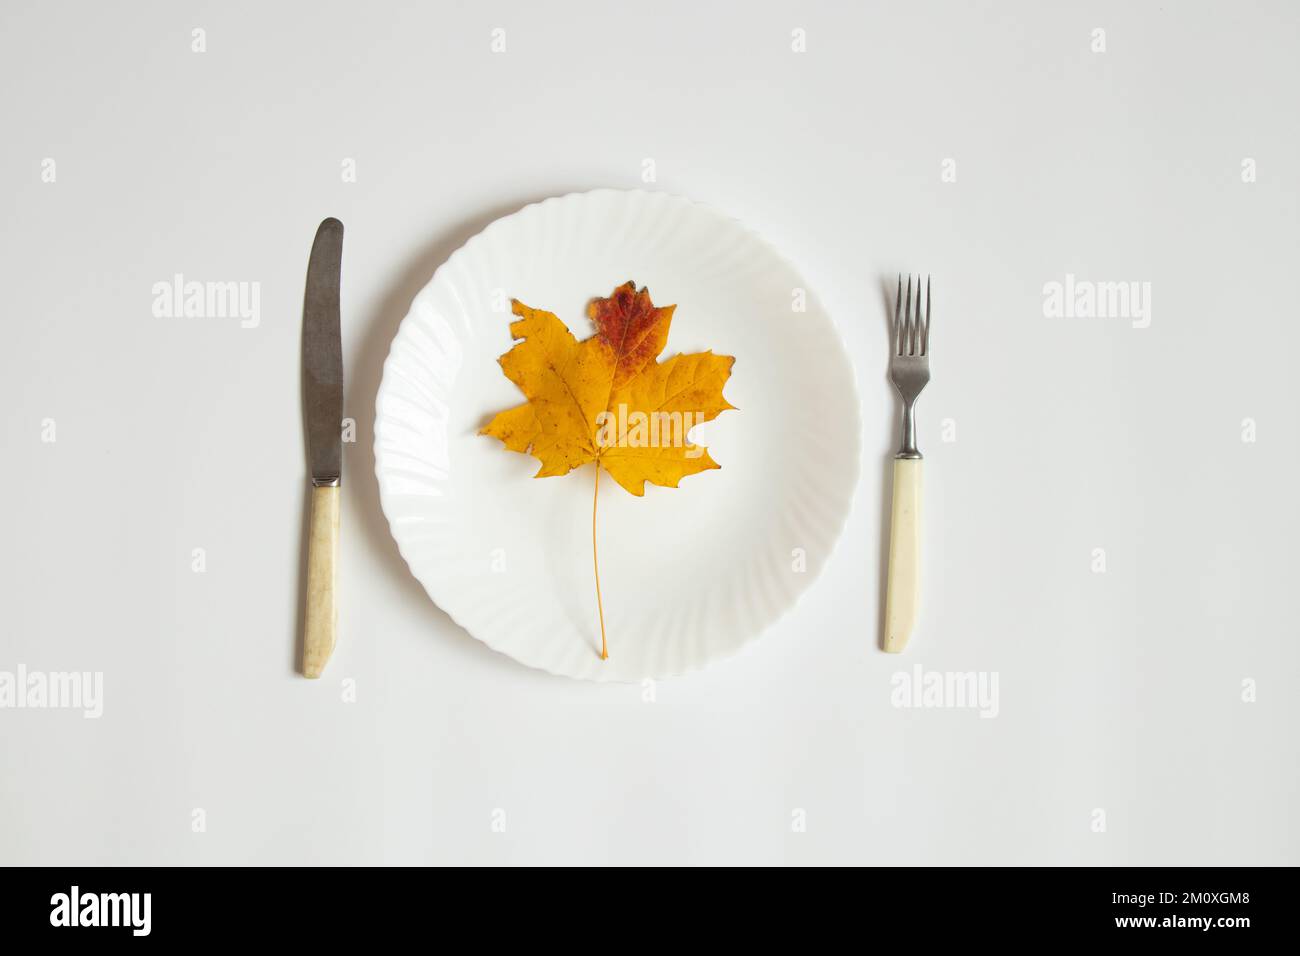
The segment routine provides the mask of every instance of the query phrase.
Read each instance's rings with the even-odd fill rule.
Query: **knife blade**
[[[304,390],[304,409],[308,460],[313,486],[339,484],[341,477],[341,422],[343,415],[343,373],[341,349],[340,282],[343,225],[338,219],[328,218],[321,223],[315,237],[309,262],[303,314],[302,359]]]
[[[303,407],[311,501],[303,649],[303,675],[311,679],[320,677],[335,647],[337,634],[337,609],[335,597],[342,454],[343,379],[341,344],[340,288],[343,225],[338,219],[326,218],[318,228],[309,260],[303,312],[302,351]]]

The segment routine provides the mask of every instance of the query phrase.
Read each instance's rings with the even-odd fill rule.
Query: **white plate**
[[[432,599],[474,637],[527,665],[570,677],[594,680],[636,680],[684,673],[735,652],[790,608],[823,567],[847,517],[859,467],[859,409],[850,362],[831,320],[793,267],[754,233],[714,209],[661,193],[603,190],[548,199],[495,222],[454,254],[416,297],[392,344],[377,399],[375,460],[382,505],[401,553]],[[685,478],[676,490],[647,484],[644,498],[634,497],[604,475],[599,500],[600,572],[611,658],[602,662],[591,555],[593,464],[559,477],[533,479],[539,462],[477,432],[495,413],[522,402],[520,392],[502,373],[496,359],[511,347],[509,298],[555,313],[580,340],[593,332],[584,305],[630,279],[647,287],[657,305],[677,305],[664,354],[710,350],[737,358],[724,394],[736,408],[692,431],[722,468]]]

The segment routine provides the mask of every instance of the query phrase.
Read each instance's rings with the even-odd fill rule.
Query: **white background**
[[[1287,3],[611,4],[156,3],[130,5],[6,3],[0,22],[3,337],[0,354],[6,512],[0,547],[4,600],[0,669],[103,671],[103,718],[62,710],[0,710],[0,863],[1300,863],[1296,579],[1300,326],[1293,302],[1298,239],[1297,10]],[[438,263],[490,221],[532,200],[599,186],[660,189],[708,202],[758,229],[801,269],[840,327],[856,367],[865,423],[862,483],[839,549],[795,611],[738,657],[658,688],[586,685],[530,671],[487,650],[445,619],[402,565],[378,505],[370,435],[379,371],[397,322]],[[347,223],[343,292],[347,411],[360,425],[345,461],[341,644],[322,682],[294,675],[305,489],[297,353],[310,238],[326,214]],[[882,286],[908,268],[935,274],[934,379],[919,407],[928,483],[923,621],[905,658],[877,651],[886,466],[895,443]],[[174,276],[261,282],[261,324],[153,317],[151,286]],[[999,673],[999,716],[891,706],[891,674],[914,666]],[[1152,283],[1152,321],[1045,318],[1042,286],[1065,278]],[[206,29],[207,52],[191,53],[192,29]],[[505,29],[506,53],[491,53],[492,29]],[[341,182],[343,159],[356,159],[357,182]]]

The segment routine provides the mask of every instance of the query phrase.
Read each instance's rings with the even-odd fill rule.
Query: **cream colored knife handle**
[[[886,627],[884,650],[891,653],[901,652],[906,646],[915,625],[919,604],[920,539],[920,514],[922,483],[922,460],[918,458],[900,459],[894,462],[887,596],[886,601]]]
[[[319,678],[330,658],[336,643],[337,613],[335,594],[340,515],[340,488],[336,486],[314,486],[311,490],[311,508],[308,553],[307,587],[304,626],[303,674],[308,678]]]

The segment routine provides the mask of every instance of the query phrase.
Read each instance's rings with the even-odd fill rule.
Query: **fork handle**
[[[920,513],[922,482],[922,458],[897,458],[894,463],[888,577],[886,601],[886,627],[884,651],[897,654],[905,649],[915,624],[919,603],[920,542]]]

